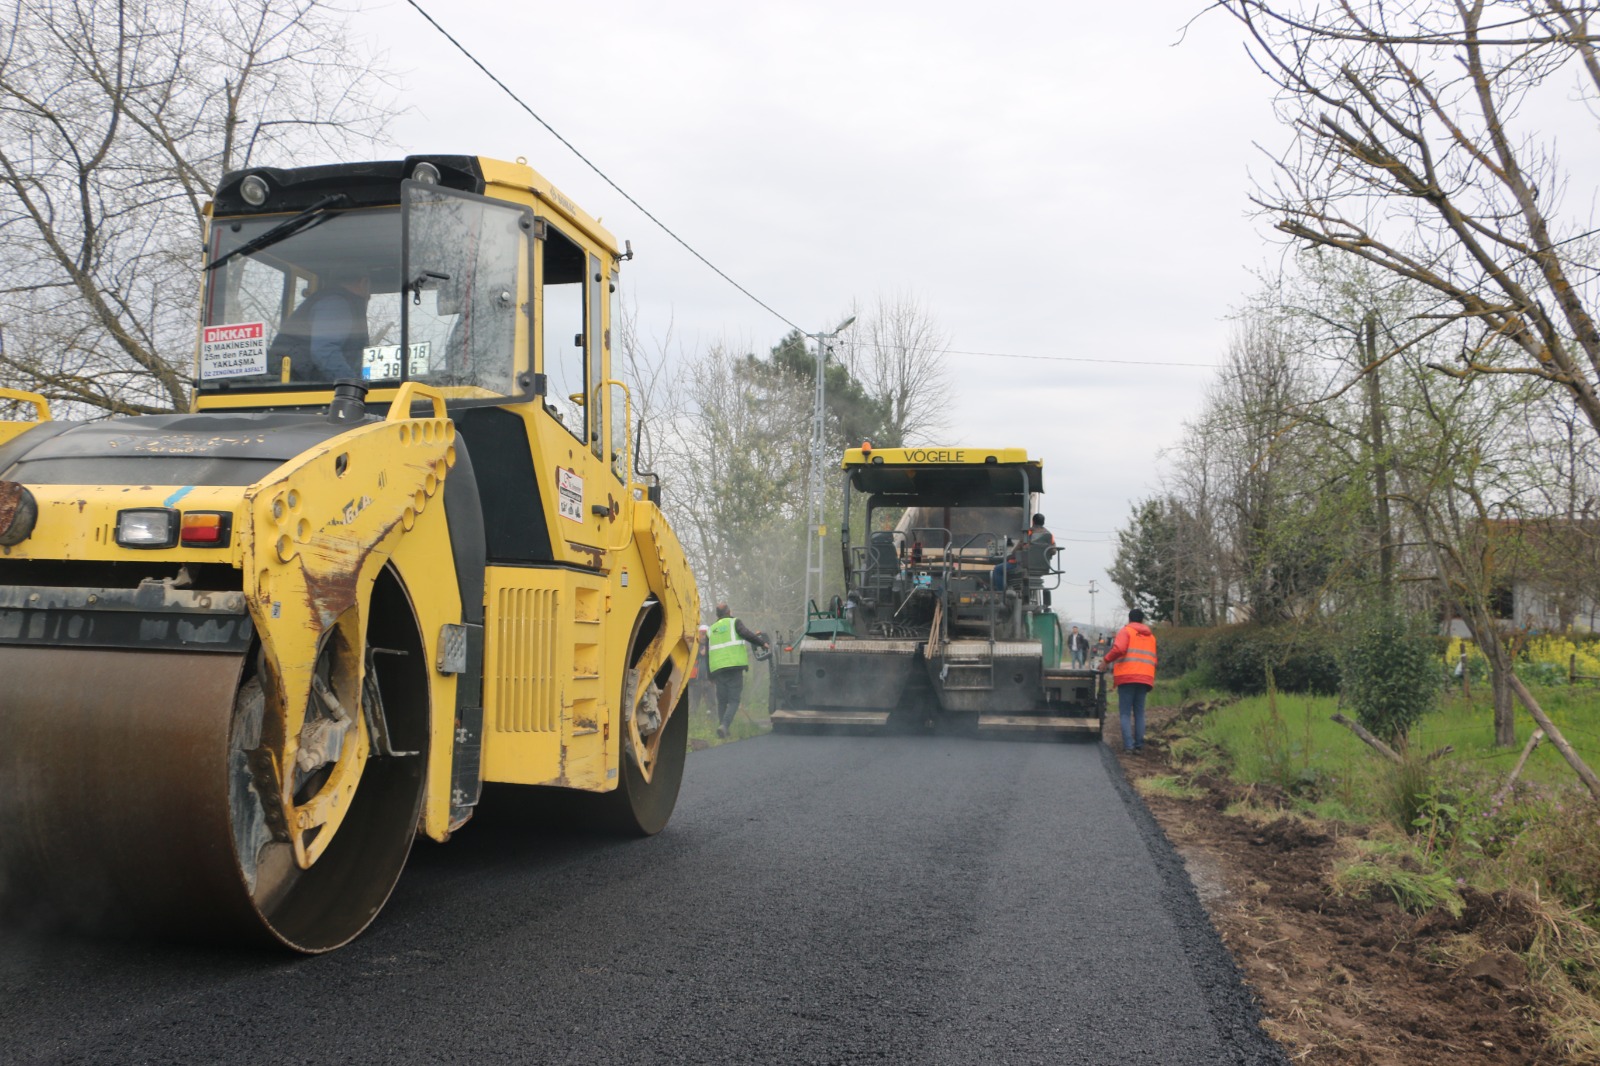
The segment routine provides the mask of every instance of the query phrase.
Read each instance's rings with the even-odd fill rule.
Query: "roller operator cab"
[[[35,421],[0,423],[0,879],[4,907],[205,937],[258,939],[313,953],[343,945],[370,923],[394,886],[416,834],[442,842],[471,818],[485,783],[553,787],[583,796],[562,808],[596,825],[642,836],[663,828],[678,795],[688,731],[682,701],[700,610],[685,553],[659,510],[659,486],[630,455],[630,393],[611,376],[611,310],[619,257],[612,236],[527,166],[469,157],[425,156],[402,161],[243,171],[225,176],[210,210],[192,412],[91,422],[53,421],[42,397],[5,394],[35,404]]]
[[[845,452],[842,543],[845,592],[820,609],[812,604],[803,635],[784,644],[772,670],[773,724],[777,731],[938,727],[956,732],[1098,737],[1105,706],[1104,682],[1097,672],[1063,668],[1061,623],[1050,607],[1050,591],[1059,585],[1060,573],[1051,544],[1027,534],[1043,487],[1042,464],[1021,449],[954,447],[876,449],[865,447]],[[865,497],[865,543],[853,543],[850,518],[856,497]]]

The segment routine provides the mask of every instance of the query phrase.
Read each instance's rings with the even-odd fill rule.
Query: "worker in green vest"
[[[770,651],[769,641],[760,633],[751,631],[732,615],[726,603],[716,605],[716,620],[708,630],[708,664],[717,697],[718,738],[727,738],[734,718],[739,709],[744,679],[750,660],[748,644]]]

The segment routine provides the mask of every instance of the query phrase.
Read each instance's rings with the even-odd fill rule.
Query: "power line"
[[[1215,369],[1223,365],[1212,362],[1189,362],[1122,359],[1095,357],[973,351],[948,348],[926,348],[918,350],[935,355],[957,355],[1044,361],[1102,364],[1121,366],[1149,366],[1180,367],[1200,369]],[[892,351],[900,349],[893,345],[878,344],[870,341],[854,340],[849,343],[858,347]]]
[[[710,269],[740,292],[785,324],[798,331],[800,327],[750,291],[713,263],[665,224],[620,186],[537,113],[483,63],[445,29],[415,0],[406,0],[410,5],[468,59],[525,111],[626,200],[665,233]]]
[[[742,285],[691,245],[640,203],[558,131],[425,10],[417,0],[407,0],[408,4],[513,101],[620,195],[673,240],[743,295],[792,329],[804,333],[800,326]],[[1169,361],[1119,359],[1075,356],[1059,356],[961,350],[947,348],[934,350],[937,354],[1124,366],[1190,367],[1200,369],[1215,368],[1218,364]],[[865,343],[869,347],[884,347]]]
[[[1221,364],[1146,360],[1135,360],[1072,356],[1059,356],[958,350],[954,349],[936,349],[937,354],[976,356],[1030,360],[1104,364],[1123,366],[1148,366],[1185,367],[1201,369],[1217,369]]]

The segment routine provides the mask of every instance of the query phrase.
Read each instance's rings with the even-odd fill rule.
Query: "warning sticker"
[[[579,523],[583,523],[583,501],[584,479],[573,471],[557,468],[558,490],[558,509],[561,516]]]
[[[209,326],[203,328],[201,351],[201,381],[234,377],[262,375],[267,373],[267,346],[264,322]]]

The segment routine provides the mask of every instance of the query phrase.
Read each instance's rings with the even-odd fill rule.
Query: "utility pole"
[[[856,316],[851,315],[833,330],[804,335],[816,343],[816,362],[811,450],[808,480],[808,529],[804,609],[801,631],[803,635],[809,622],[813,590],[820,596],[823,585],[825,528],[824,524],[826,488],[823,475],[827,460],[825,389],[825,367],[829,343],[853,323]]]
[[[1095,597],[1097,593],[1096,583],[1096,579],[1091,579],[1088,585],[1088,591],[1091,602],[1091,629],[1097,626],[1095,603]]]

